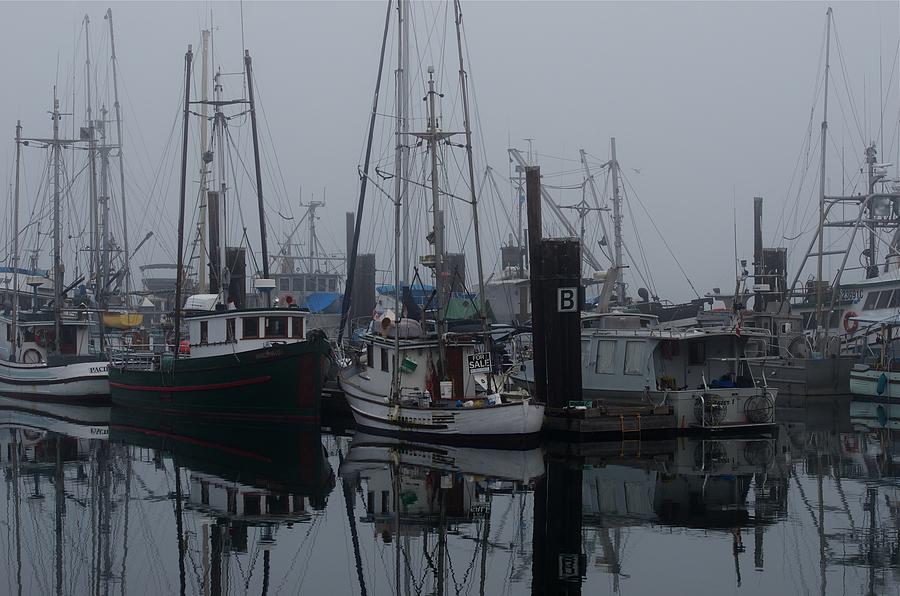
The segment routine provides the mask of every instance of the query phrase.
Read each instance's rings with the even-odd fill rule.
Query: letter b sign
[[[558,289],[558,312],[562,313],[571,312],[577,312],[578,308],[578,287],[562,287]]]

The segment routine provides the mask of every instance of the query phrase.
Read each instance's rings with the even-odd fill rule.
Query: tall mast
[[[109,284],[110,270],[110,243],[109,220],[109,153],[111,148],[107,142],[105,127],[107,111],[105,106],[101,106],[100,111],[102,124],[100,128],[101,142],[98,152],[100,156],[100,193],[98,198],[100,213],[101,242],[100,247],[101,265],[99,277],[101,292],[105,297]]]
[[[443,136],[439,131],[439,125],[436,110],[436,99],[437,93],[434,87],[434,66],[428,66],[428,73],[429,77],[427,98],[428,106],[427,133],[423,136],[427,139],[431,158],[431,185],[433,218],[435,286],[437,299],[436,308],[436,324],[441,356],[441,369],[445,364],[444,336],[446,325],[444,312],[447,302],[447,292],[445,276],[444,251],[444,225],[440,202],[440,194],[438,182],[438,140]]]
[[[19,244],[18,240],[19,232],[18,225],[20,190],[20,170],[21,136],[22,127],[19,119],[16,126],[15,138],[16,142],[16,157],[12,227],[12,257],[13,279],[13,296],[11,318],[11,333],[9,337],[11,361],[16,362],[18,308],[19,302],[18,266],[19,258]]]
[[[409,233],[409,203],[408,199],[409,177],[409,149],[407,145],[408,139],[409,113],[409,22],[410,4],[409,0],[398,0],[398,69],[396,74],[397,78],[397,151],[398,155],[395,184],[400,186],[398,195],[402,208],[402,239],[403,243],[402,266],[402,279],[406,280],[411,273]]]
[[[470,193],[470,201],[472,210],[477,269],[479,297],[479,316],[481,320],[486,352],[491,353],[489,326],[486,314],[486,302],[478,214],[477,196],[475,184],[474,164],[470,115],[467,88],[467,74],[464,67],[463,50],[461,37],[462,15],[459,0],[454,0],[456,33],[458,50],[460,85],[464,122],[464,129],[468,169]],[[491,390],[491,375],[487,374],[489,394]]]
[[[208,54],[210,30],[202,30],[201,56],[202,60],[201,101],[201,131],[200,135],[201,149],[201,177],[198,222],[199,258],[198,269],[199,285],[198,292],[203,294],[208,292],[207,249],[207,203],[208,181],[208,168],[206,158],[206,154],[208,150],[208,86],[209,78],[208,67],[209,59]]]
[[[353,237],[348,258],[345,289],[342,305],[340,326],[338,332],[338,343],[341,343],[350,312],[352,292],[362,218],[368,180],[373,139],[378,106],[391,13],[391,0],[386,2],[386,11],[381,48],[379,58],[379,63],[369,123],[366,148],[363,167],[360,173],[360,190],[358,198]]]
[[[118,154],[120,195],[121,199],[123,242],[123,254],[125,274],[125,301],[126,307],[131,305],[131,279],[126,200],[124,168],[122,124],[120,103],[118,98],[117,75],[117,60],[116,56],[112,12],[110,7],[106,15],[109,24],[113,85],[113,95],[117,134],[116,138]]]
[[[610,139],[611,157],[610,165],[612,174],[614,241],[614,265],[616,272],[616,292],[618,303],[624,306],[626,301],[624,277],[622,269],[623,265],[622,252],[623,248],[622,235],[622,224],[621,201],[619,190],[619,166],[616,155],[616,142],[614,137]]]
[[[218,196],[217,221],[216,226],[218,230],[218,264],[219,290],[222,295],[223,305],[228,303],[229,286],[230,282],[226,258],[226,243],[225,239],[226,215],[226,172],[224,150],[224,129],[226,125],[226,119],[221,110],[221,103],[222,85],[220,80],[221,72],[216,73],[214,85],[215,111],[214,128],[218,166],[219,187]]]
[[[821,127],[820,176],[818,241],[817,272],[816,321],[817,327],[824,329],[826,334],[829,326],[823,323],[822,312],[824,295],[823,280],[823,264],[825,212],[826,208],[825,201],[826,161],[827,119],[828,94],[830,67],[830,42],[832,9],[828,7],[826,15],[827,22],[826,45],[826,53],[824,87],[823,119]]]
[[[52,147],[53,193],[53,254],[54,322],[55,338],[61,338],[61,310],[63,271],[61,255],[60,190],[60,164],[62,143],[59,138],[59,125],[60,117],[56,86],[54,86],[53,115],[53,143]],[[58,341],[53,343],[53,351],[57,351]]]
[[[86,60],[85,64],[86,72],[86,83],[88,138],[89,149],[88,153],[89,165],[89,201],[91,229],[90,237],[91,241],[90,251],[91,255],[91,272],[94,279],[94,294],[96,302],[101,303],[103,290],[100,269],[100,241],[97,184],[95,128],[92,115],[91,76],[91,59],[89,25],[89,15],[84,15]]]
[[[257,118],[254,97],[254,90],[252,78],[252,63],[249,51],[245,49],[244,59],[251,121],[251,128],[253,145],[259,220],[263,270],[263,278],[269,279],[269,265],[264,206],[258,140]]]
[[[403,312],[401,283],[409,274],[408,204],[403,195],[405,177],[407,173],[403,168],[405,143],[407,142],[405,127],[408,89],[404,85],[406,73],[405,66],[404,30],[406,29],[407,5],[403,0],[398,0],[397,10],[398,22],[398,67],[396,73],[396,92],[397,114],[395,122],[395,150],[394,203],[394,282],[396,327],[395,328],[391,398],[395,403],[399,403],[400,395],[400,332],[399,323]],[[402,227],[402,256],[403,260],[401,266],[401,225]]]
[[[174,312],[174,335],[175,339],[174,356],[176,362],[178,357],[181,335],[180,325],[181,321],[182,294],[184,281],[184,230],[186,191],[186,177],[188,146],[190,102],[191,66],[193,56],[190,44],[185,55],[185,92],[183,116],[183,128],[179,209],[176,284]]]

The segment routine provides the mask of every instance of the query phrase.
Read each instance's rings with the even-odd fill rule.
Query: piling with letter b
[[[569,400],[580,400],[582,396],[580,321],[582,297],[581,268],[581,249],[579,241],[573,238],[541,239],[541,215],[540,168],[530,165],[526,170],[526,199],[527,203],[532,311],[532,324],[534,364],[535,398],[553,408],[565,407]]]

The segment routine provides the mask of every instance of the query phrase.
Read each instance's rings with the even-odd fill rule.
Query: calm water
[[[900,444],[900,411],[842,399],[780,408],[777,434],[737,439],[594,443],[575,447],[548,443],[529,451],[507,452],[397,443],[375,437],[331,434],[291,427],[184,424],[99,410],[58,410],[54,419],[15,410],[15,402],[0,402],[0,461],[4,470],[0,593],[19,594],[607,594],[883,594],[900,592]]]

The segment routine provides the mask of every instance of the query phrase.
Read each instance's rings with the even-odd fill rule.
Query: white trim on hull
[[[108,403],[110,399],[110,391],[108,379],[108,363],[99,361],[73,363],[54,366],[43,364],[31,364],[13,363],[0,361],[0,394],[21,399],[75,404]]]
[[[352,381],[355,374],[346,374],[342,372],[339,378],[341,386],[358,426],[381,432],[428,436],[465,437],[504,437],[512,438],[539,434],[543,424],[544,406],[527,399],[517,402],[477,408],[471,407],[415,407],[389,404],[387,397],[371,394]]]

